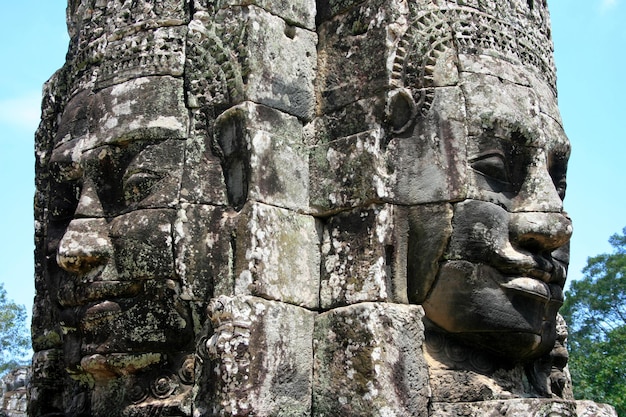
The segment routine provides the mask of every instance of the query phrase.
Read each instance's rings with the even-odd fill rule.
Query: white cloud
[[[608,11],[614,8],[618,5],[618,0],[601,0],[601,10],[604,12]]]
[[[4,98],[0,98],[0,124],[13,128],[34,132],[38,125],[40,117],[41,96],[41,92],[29,92],[18,97]]]

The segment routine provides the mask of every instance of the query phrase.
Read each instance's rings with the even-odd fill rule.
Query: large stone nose
[[[569,242],[573,231],[572,223],[568,216],[564,213],[540,212],[518,212],[516,213],[511,213],[511,218],[509,226],[510,239],[516,246],[534,253],[549,253],[564,245]]]
[[[113,248],[110,240],[108,236],[108,225],[105,219],[99,218],[88,218],[86,219],[75,219],[71,221],[59,244],[57,252],[57,262],[59,266],[69,272],[77,274],[85,274],[98,266],[103,264],[112,256]]]
[[[514,212],[540,212],[561,213],[563,210],[563,201],[555,183],[550,174],[547,163],[547,157],[544,150],[539,150],[533,161],[517,195],[513,200],[513,203],[510,209]]]
[[[95,185],[91,179],[86,179],[83,184],[81,193],[75,212],[75,218],[89,218],[87,217],[95,218],[104,217],[104,211],[100,200],[97,194]]]
[[[104,218],[103,210],[92,179],[86,178],[83,184],[80,197],[75,211],[74,218],[68,226],[59,244],[57,251],[57,261],[58,265],[69,272],[82,275],[86,274],[96,267],[105,263],[113,255],[113,248],[109,236],[109,227],[107,222]]]

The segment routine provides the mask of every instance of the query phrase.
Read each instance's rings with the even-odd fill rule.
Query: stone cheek
[[[110,223],[110,234],[112,243],[115,250],[115,261],[120,281],[129,281],[145,279],[155,279],[162,280],[175,278],[173,254],[173,227],[176,211],[169,210],[138,210],[116,218]]]
[[[378,303],[362,303],[356,305],[335,309],[319,315],[316,319],[314,338],[315,354],[313,400],[313,416],[325,417],[336,416],[428,416],[428,370],[422,354],[423,330],[421,319],[423,312],[419,306]]]
[[[190,301],[206,303],[216,294],[223,294],[232,295],[234,286],[233,277],[233,260],[235,243],[233,237],[236,216],[235,211],[216,206],[184,204],[178,211],[174,227],[175,266],[177,275],[182,283],[181,299]]]
[[[386,200],[403,205],[414,205],[452,201],[466,198],[468,170],[466,156],[467,131],[463,93],[459,87],[442,87],[437,90],[431,109],[413,124],[409,124],[406,131],[390,140],[387,149],[387,160],[389,164],[389,171],[393,173],[388,182],[389,196]]]

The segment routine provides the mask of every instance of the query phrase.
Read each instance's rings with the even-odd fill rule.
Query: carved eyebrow
[[[123,177],[124,179],[136,173],[150,173],[155,174],[164,173],[168,170],[167,165],[165,166],[159,164],[155,157],[154,151],[154,147],[164,142],[144,141],[144,147],[136,152],[126,166],[124,172]]]
[[[488,151],[483,153],[470,161],[471,168],[480,174],[507,184],[510,180],[509,173],[509,167],[506,159],[503,153],[496,150],[497,151]]]
[[[471,139],[470,145],[468,151],[468,161],[471,163],[490,156],[498,155],[503,159],[507,159],[508,150],[511,144],[510,140],[503,139],[486,132],[482,135]]]
[[[478,153],[474,156],[470,156],[469,160],[470,162],[471,163],[485,159],[494,156],[498,156],[504,160],[506,158],[505,154],[503,150],[498,148],[489,148],[489,149],[482,151]]]
[[[132,143],[142,141],[147,141],[155,143],[169,139],[181,139],[185,137],[186,133],[181,125],[180,129],[165,126],[159,126],[154,121],[152,125],[137,127],[127,131],[115,137],[107,143],[113,145],[131,144]]]
[[[131,169],[127,169],[123,174],[122,181],[126,181],[130,178],[139,174],[147,177],[151,176],[152,177],[157,177],[162,178],[164,175],[164,170],[160,172],[156,170],[140,167]]]

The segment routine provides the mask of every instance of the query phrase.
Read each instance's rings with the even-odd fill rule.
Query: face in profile
[[[572,230],[571,221],[563,211],[569,143],[560,124],[555,97],[548,85],[523,66],[485,56],[460,56],[459,74],[454,86],[436,88],[431,109],[410,131],[403,140],[419,144],[414,161],[417,179],[405,179],[406,184],[425,184],[418,195],[429,196],[427,207],[439,207],[419,220],[441,225],[435,233],[425,236],[422,225],[413,224],[409,246],[409,298],[414,302],[423,304],[427,319],[436,327],[481,348],[515,360],[524,360],[545,354],[555,345],[557,312],[562,303],[568,258],[567,249]],[[437,164],[432,182],[420,177],[419,164]],[[444,178],[442,186],[437,185],[437,174]],[[515,79],[507,78],[507,74],[515,74]],[[439,251],[424,250],[435,246]]]
[[[61,321],[64,328],[64,357],[66,369],[78,379],[89,380],[95,385],[91,399],[93,413],[113,400],[118,405],[131,405],[152,397],[165,399],[185,392],[194,375],[187,368],[192,360],[194,342],[189,302],[180,299],[181,285],[177,278],[174,247],[177,206],[182,179],[186,129],[186,112],[181,111],[182,82],[168,77],[159,77],[150,80],[140,79],[94,93],[77,95],[67,105],[50,162],[51,188],[50,192],[48,257],[52,291],[61,307]]]

